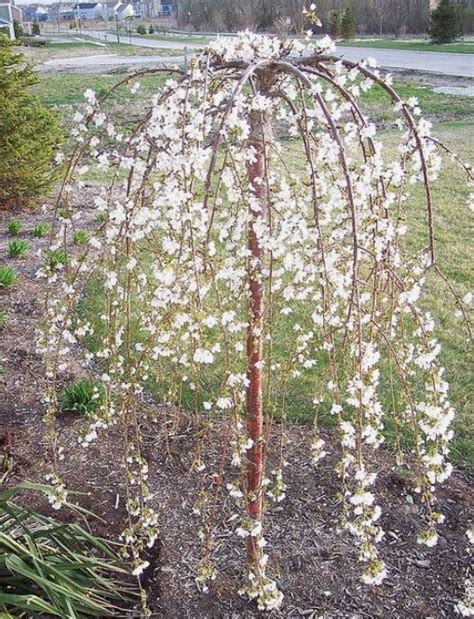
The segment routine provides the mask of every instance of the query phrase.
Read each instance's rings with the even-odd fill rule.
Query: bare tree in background
[[[180,27],[191,27],[196,30],[233,31],[250,27],[259,30],[272,30],[280,32],[295,33],[300,32],[308,27],[302,10],[309,4],[309,0],[177,0],[174,7]],[[362,32],[375,32],[379,34],[392,33],[398,36],[405,32],[422,33],[427,31],[429,19],[428,0],[358,0],[352,3],[358,30]],[[342,14],[348,6],[348,0],[318,0],[317,11],[323,25],[322,31],[329,32],[331,14],[335,9]]]
[[[378,33],[383,36],[383,32],[385,21],[390,13],[390,9],[389,0],[370,0],[370,7],[377,21],[378,27]]]
[[[410,0],[388,0],[390,12],[389,19],[390,20],[389,25],[391,31],[398,37],[402,34],[407,31],[409,11],[410,9]]]

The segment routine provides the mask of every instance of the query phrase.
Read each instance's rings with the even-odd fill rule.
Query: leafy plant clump
[[[95,412],[104,400],[104,391],[101,385],[89,379],[79,379],[64,388],[59,397],[59,406],[61,411],[68,412],[82,413],[87,415]]]
[[[137,28],[137,33],[141,35],[145,35],[147,32],[145,25],[141,24],[139,24]]]
[[[95,217],[95,221],[98,223],[104,223],[108,220],[108,216],[106,212],[99,212]]]
[[[14,285],[17,276],[15,270],[10,267],[6,266],[0,266],[0,289],[8,288]]]
[[[88,243],[90,237],[89,233],[85,230],[80,229],[82,230],[76,230],[73,236],[73,243],[76,245],[84,245]]]
[[[51,250],[48,254],[48,265],[51,270],[55,270],[65,264],[66,260],[66,256],[63,250]]]
[[[57,116],[49,111],[42,105],[37,97],[31,94],[30,89],[39,80],[31,65],[27,63],[24,56],[15,52],[12,45],[5,36],[0,35],[0,87],[1,91],[0,106],[0,206],[8,208],[20,205],[26,205],[38,196],[47,192],[51,187],[55,178],[53,160],[62,136]]]
[[[8,222],[7,227],[7,231],[9,235],[15,236],[20,232],[23,226],[21,222],[17,220],[12,220]]]
[[[45,223],[39,223],[34,226],[33,231],[33,235],[37,238],[41,238],[45,236],[48,232],[49,228],[47,224]]]
[[[9,242],[8,249],[8,256],[11,258],[16,258],[21,257],[27,252],[30,247],[29,243],[27,241],[20,239],[14,239]]]
[[[125,600],[128,592],[118,580],[118,576],[124,572],[114,551],[106,541],[91,534],[75,523],[63,523],[51,517],[46,517],[22,507],[12,500],[18,492],[28,489],[45,493],[51,498],[46,487],[25,482],[18,486],[0,493],[0,613],[2,617],[50,616],[74,619],[85,616],[113,616],[119,610],[113,603]]]

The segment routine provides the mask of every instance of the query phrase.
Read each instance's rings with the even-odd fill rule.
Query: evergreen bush
[[[341,34],[344,39],[350,39],[354,38],[356,31],[356,26],[354,13],[352,7],[348,6],[344,12],[341,22]]]
[[[442,0],[437,8],[432,11],[431,16],[431,23],[430,34],[432,42],[436,44],[448,43],[460,38],[463,34],[463,19],[462,10],[459,5],[451,3],[450,0]]]
[[[329,28],[330,34],[334,39],[340,37],[341,33],[341,16],[338,10],[332,10],[330,17],[330,23]]]
[[[15,21],[14,19],[13,24],[15,39],[20,39],[23,35],[24,33],[22,25],[16,20]]]
[[[54,178],[53,159],[61,139],[61,130],[57,117],[43,106],[37,97],[31,93],[30,88],[39,81],[31,65],[26,62],[24,56],[15,52],[11,43],[0,34],[0,209],[27,204],[51,188]]]

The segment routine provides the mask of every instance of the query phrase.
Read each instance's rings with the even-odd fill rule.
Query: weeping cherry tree
[[[331,447],[317,424],[322,411],[333,418],[340,456],[337,469],[340,479],[341,523],[354,540],[363,567],[361,577],[369,585],[379,585],[388,572],[378,550],[381,510],[373,487],[378,473],[376,451],[384,443],[384,427],[388,422],[395,430],[397,464],[412,467],[420,510],[419,543],[434,547],[443,518],[436,505],[435,488],[452,474],[448,458],[454,412],[449,399],[434,318],[423,306],[422,297],[429,272],[447,286],[468,330],[468,296],[462,300],[437,264],[435,236],[436,215],[431,186],[439,175],[442,146],[431,134],[431,124],[421,118],[416,99],[403,100],[371,61],[355,63],[332,56],[331,39],[303,43],[247,33],[215,40],[185,70],[175,70],[130,127],[123,131],[94,92],[86,91],[86,109],[75,114],[74,147],[57,201],[55,225],[41,275],[47,282],[46,311],[39,344],[47,365],[46,422],[51,455],[51,503],[59,509],[66,496],[56,422],[58,385],[73,348],[103,385],[106,397],[78,437],[85,448],[106,432],[122,432],[128,519],[122,536],[136,576],[148,566],[143,554],[159,537],[159,488],[150,487],[141,431],[150,413],[143,406],[144,393],[153,387],[158,402],[156,420],[168,419],[178,428],[182,414],[191,414],[195,437],[196,515],[203,551],[195,582],[205,591],[219,572],[213,542],[218,527],[217,506],[225,492],[235,501],[236,532],[247,544],[247,579],[240,592],[267,610],[279,607],[283,597],[271,575],[263,512],[285,499],[285,422],[292,383],[305,381],[313,422],[308,429],[307,457],[316,467]],[[71,204],[76,181],[91,165],[106,171],[108,180],[95,196],[96,226],[87,246],[73,248],[71,238],[81,211]],[[363,108],[361,95],[375,86],[383,90],[398,116],[395,147],[386,152]],[[412,186],[421,184],[425,195],[426,243],[422,252],[409,251],[405,238],[410,233]],[[98,314],[86,315],[77,309],[91,281],[100,282],[102,305]],[[208,453],[212,427],[218,427],[222,444],[218,468]],[[142,72],[121,80],[136,92]],[[64,264],[49,259],[57,251],[64,252]],[[169,423],[156,424],[156,432],[169,432]],[[82,343],[93,336],[99,342],[93,348]]]

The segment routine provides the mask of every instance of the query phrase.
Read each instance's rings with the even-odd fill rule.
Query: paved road
[[[401,69],[435,73],[444,75],[474,78],[474,55],[468,54],[400,50],[348,47],[339,47],[336,53],[352,61],[357,61],[370,56],[376,59],[380,66],[389,69]]]
[[[403,69],[459,77],[474,78],[474,55],[449,53],[350,47],[338,47],[336,53],[354,62],[370,56],[375,58],[380,66],[389,69]],[[104,56],[48,61],[44,66],[46,71],[54,70],[55,66],[59,70],[67,70],[67,66],[78,71],[83,67],[83,72],[99,72],[104,69],[109,71],[111,67],[136,66],[147,66],[160,62],[173,63],[182,62],[182,57],[164,57],[104,55]],[[202,48],[202,44],[190,42],[186,43],[164,39],[152,39],[135,36],[120,36],[121,43],[153,48],[184,50],[185,45],[190,51]],[[85,30],[84,34],[102,41],[116,41],[115,35],[99,31]]]

